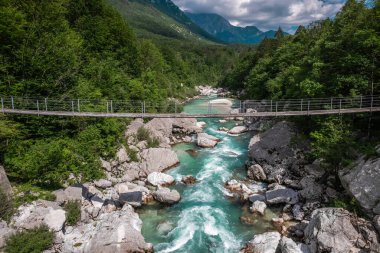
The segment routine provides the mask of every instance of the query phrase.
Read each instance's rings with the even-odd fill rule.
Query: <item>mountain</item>
[[[154,37],[160,39],[165,38],[169,38],[193,40],[199,40],[217,42],[222,42],[205,31],[196,24],[182,11],[170,0],[109,0],[107,1],[120,12],[131,26],[135,29],[137,34],[141,37],[146,37],[150,38]]]
[[[241,27],[231,25],[230,22],[223,17],[217,14],[211,13],[194,13],[186,12],[186,14],[191,20],[213,36],[222,41],[227,43],[246,44],[256,44],[262,41],[266,37],[270,38],[274,38],[276,32],[271,30],[266,32],[261,31],[257,27],[253,26]]]

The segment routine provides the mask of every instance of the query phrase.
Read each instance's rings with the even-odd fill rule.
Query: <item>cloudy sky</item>
[[[263,30],[276,29],[280,26],[285,30],[292,33],[300,25],[306,25],[315,20],[323,19],[329,17],[334,17],[343,5],[346,0],[172,0],[183,10],[198,13],[216,13],[223,16],[229,20],[232,24],[240,26],[254,25]]]

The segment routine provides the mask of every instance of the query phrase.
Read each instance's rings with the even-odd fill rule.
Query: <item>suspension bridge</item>
[[[261,100],[247,100],[243,101],[222,99],[210,100],[210,98],[201,99],[194,112],[190,113],[182,112],[182,104],[176,101],[169,101],[157,103],[147,101],[105,100],[67,99],[41,98],[29,98],[1,96],[1,113],[6,114],[49,116],[80,117],[123,118],[217,118],[240,117],[271,117],[294,116],[329,115],[340,114],[348,114],[378,112],[380,111],[380,95],[374,96],[340,97],[301,99]]]

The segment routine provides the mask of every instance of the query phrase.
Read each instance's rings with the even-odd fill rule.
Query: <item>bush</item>
[[[4,191],[0,188],[0,219],[2,219],[8,221],[12,215],[13,213],[13,202],[11,198],[6,195]]]
[[[66,221],[68,225],[72,226],[76,225],[79,220],[81,216],[81,205],[79,201],[70,201],[65,204],[64,208],[67,213],[67,219]]]
[[[142,127],[139,128],[137,132],[136,137],[139,142],[142,141],[146,141],[150,138],[150,134],[149,131],[142,126]]]
[[[7,239],[6,243],[5,252],[8,253],[39,253],[50,248],[52,246],[54,238],[54,233],[50,231],[46,225],[35,228],[34,229],[20,232],[18,232]]]

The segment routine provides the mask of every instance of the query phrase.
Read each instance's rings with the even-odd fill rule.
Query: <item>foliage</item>
[[[14,211],[13,200],[5,194],[5,193],[0,187],[0,204],[1,202],[0,209],[0,219],[8,221],[11,217]]]
[[[378,21],[380,13],[380,1],[374,1],[374,6],[370,8],[362,1],[348,0],[342,9],[333,20],[329,19],[314,22],[307,27],[300,27],[294,36],[282,36],[280,28],[275,39],[266,39],[258,46],[257,50],[247,52],[238,64],[221,80],[220,85],[238,91],[243,91],[241,98],[256,99],[269,99],[310,98],[351,96],[376,94],[380,93],[380,70],[379,66],[380,54],[380,26]],[[355,157],[355,149],[360,151],[354,140],[369,136],[376,141],[379,137],[376,126],[379,122],[378,114],[363,115],[332,117],[301,117],[294,120],[312,140],[312,154],[314,158],[323,158],[335,171],[346,164]]]
[[[310,133],[310,135],[313,141],[312,144],[312,152],[317,158],[321,158],[328,163],[334,167],[339,167],[342,165],[347,165],[346,160],[348,157],[352,157],[350,152],[350,148],[354,144],[352,140],[351,135],[352,134],[346,124],[338,119],[332,117],[332,119],[321,122],[320,128]]]
[[[350,198],[350,197],[345,196],[343,197],[330,200],[328,204],[326,204],[330,207],[338,208],[342,208],[362,217],[366,216],[365,215],[360,205],[354,197]]]
[[[21,231],[16,233],[6,240],[6,244],[5,251],[7,253],[39,253],[50,248],[52,246],[54,238],[54,233],[50,231],[48,227],[46,225],[29,230]]]
[[[60,185],[72,174],[81,180],[88,180],[98,178],[102,176],[102,172],[99,157],[112,157],[116,152],[121,134],[125,126],[124,122],[119,120],[107,119],[108,120],[84,121],[75,122],[76,127],[70,137],[66,134],[62,136],[57,135],[40,139],[34,139],[14,140],[10,141],[7,152],[4,156],[4,160],[11,179],[21,182],[31,182],[32,184],[47,185]],[[50,126],[46,125],[44,127],[48,128]]]
[[[65,210],[67,215],[67,219],[66,221],[68,225],[72,226],[76,225],[79,220],[80,220],[81,214],[81,205],[79,201],[68,201],[64,206],[64,210]]]

